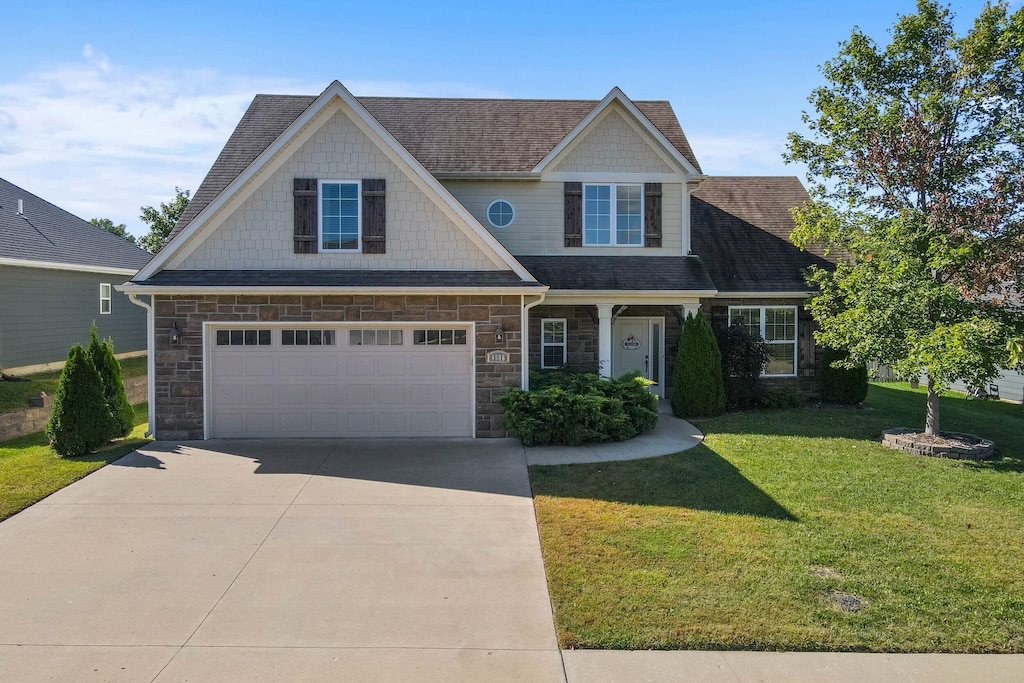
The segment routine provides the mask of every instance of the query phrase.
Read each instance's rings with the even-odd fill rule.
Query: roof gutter
[[[137,269],[102,266],[96,266],[85,264],[67,263],[43,261],[5,257],[0,257],[0,266],[10,266],[45,269],[83,272],[131,276],[136,274]]]
[[[547,287],[538,283],[515,286],[491,287],[431,287],[427,286],[415,287],[369,287],[335,286],[226,286],[218,285],[196,286],[145,285],[132,282],[114,286],[116,290],[131,294],[190,295],[227,294],[298,294],[351,295],[356,294],[379,295],[436,294],[442,295],[475,294],[513,295],[534,294],[547,291]]]
[[[463,171],[443,171],[431,174],[438,180],[481,180],[504,181],[536,181],[540,180],[542,176],[539,172],[529,171],[487,171],[483,172]]]
[[[128,293],[130,302],[147,310],[147,399],[148,417],[147,430],[143,436],[150,437],[154,433],[155,427],[155,334],[155,313],[152,301],[148,303],[138,300],[138,293]]]

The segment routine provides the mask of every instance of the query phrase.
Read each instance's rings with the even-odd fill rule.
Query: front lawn
[[[18,382],[0,381],[0,413],[12,412],[29,408],[28,398],[39,396],[40,392],[44,392],[51,397],[55,394],[59,381],[61,370],[52,371],[23,376],[30,382]],[[120,359],[121,370],[123,378],[145,375],[147,371],[147,360],[145,356]]]
[[[730,649],[985,652],[1024,652],[1024,413],[1020,406],[947,397],[942,400],[943,429],[975,433],[996,441],[999,458],[981,464],[929,458],[894,452],[877,444],[881,430],[893,426],[922,427],[926,396],[903,385],[871,385],[867,410],[817,408],[741,413],[695,422],[707,435],[704,445],[672,456],[629,462],[530,468],[548,579],[561,646],[592,648]]]
[[[44,433],[37,433],[0,443],[0,520],[4,519],[109,463],[122,457],[149,441],[143,435],[146,430],[148,404],[142,403],[134,407],[136,412],[136,426],[129,436],[106,445],[96,453],[81,457],[59,458],[50,447]]]

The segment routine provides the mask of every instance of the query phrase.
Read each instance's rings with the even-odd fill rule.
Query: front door
[[[612,330],[612,376],[618,377],[627,372],[636,372],[656,383],[650,390],[660,397],[664,397],[663,355],[664,357],[663,318],[620,317],[614,322]]]

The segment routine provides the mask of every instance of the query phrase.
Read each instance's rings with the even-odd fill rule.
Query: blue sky
[[[175,185],[194,191],[255,93],[317,94],[336,78],[357,95],[442,96],[600,99],[615,85],[633,99],[667,99],[672,104],[707,174],[800,175],[803,169],[785,166],[780,157],[788,131],[803,130],[800,115],[811,89],[821,82],[817,67],[832,56],[856,24],[882,44],[897,15],[914,10],[913,0],[738,2],[518,2],[509,6],[492,2],[261,2],[41,2],[7,6],[0,50],[0,176],[85,218],[108,217],[141,235],[140,207],[171,199]],[[951,2],[962,32],[984,6],[979,0]]]

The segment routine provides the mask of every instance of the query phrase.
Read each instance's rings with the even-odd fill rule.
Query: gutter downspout
[[[543,302],[546,297],[546,292],[541,292],[538,299],[528,304],[525,303],[526,295],[521,295],[521,388],[525,391],[529,390],[529,331],[528,326],[529,314],[529,310]]]
[[[155,315],[152,296],[149,303],[139,300],[137,293],[128,293],[129,300],[134,304],[144,308],[147,312],[147,382],[148,416],[148,428],[144,436],[149,437],[153,435],[155,428],[155,323]]]

